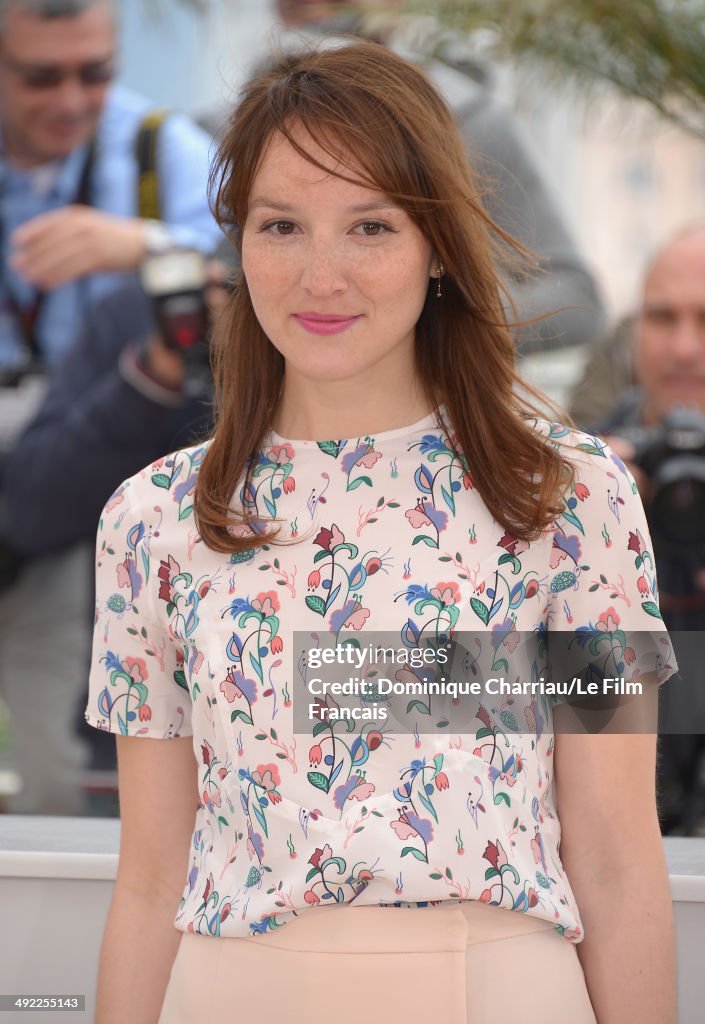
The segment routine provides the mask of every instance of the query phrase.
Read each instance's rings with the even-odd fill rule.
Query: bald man
[[[668,691],[670,722],[687,722],[699,735],[673,734],[675,726],[665,725],[662,711],[661,819],[664,833],[692,834],[697,827],[698,809],[705,794],[699,794],[699,777],[705,751],[703,712],[705,685],[702,675],[703,635],[705,628],[705,544],[666,537],[652,512],[653,484],[641,467],[634,465],[635,445],[619,434],[638,427],[657,428],[674,408],[686,406],[705,417],[705,223],[680,232],[655,255],[645,274],[641,304],[631,331],[632,363],[637,386],[628,390],[611,414],[591,427],[593,432],[606,435],[614,451],[629,465],[641,492],[650,526],[663,616],[671,631],[688,631],[697,664],[688,672],[684,657],[679,659],[683,678]]]

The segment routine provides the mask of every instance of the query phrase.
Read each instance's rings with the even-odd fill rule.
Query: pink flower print
[[[633,664],[636,659],[636,653],[632,647],[626,647],[624,651],[624,658],[625,662],[629,665]]]
[[[436,789],[440,791],[449,788],[449,781],[446,772],[438,772],[434,779]]]
[[[309,761],[312,766],[319,765],[322,759],[322,749],[319,744],[315,744],[310,748],[309,753]]]
[[[252,774],[254,781],[261,785],[268,791],[277,788],[281,781],[279,770],[277,765],[272,763],[260,764]]]
[[[206,767],[210,767],[214,757],[214,751],[212,747],[205,739],[201,744],[201,751],[203,759],[203,762]]]
[[[347,475],[353,470],[355,466],[361,466],[367,469],[371,469],[382,456],[380,452],[375,451],[369,443],[364,443],[359,445],[351,452],[344,455],[341,461],[341,471]]]
[[[179,563],[169,554],[167,560],[161,560],[159,569],[157,574],[160,581],[159,592],[158,598],[168,603],[173,603],[174,591],[172,583],[173,578],[181,573],[181,569]]]
[[[125,561],[119,564],[116,571],[118,587],[123,588],[129,588],[131,584],[129,568],[129,555],[125,560]]]
[[[506,532],[499,541],[498,546],[503,547],[507,552],[515,557],[528,550],[529,546],[527,541],[520,539]]]
[[[269,617],[279,611],[279,602],[277,594],[273,591],[259,593],[256,598],[251,601],[254,608],[261,612],[262,616]]]
[[[104,511],[108,514],[110,512],[124,501],[124,494],[125,486],[121,485],[113,494],[106,503]]]
[[[138,712],[139,719],[143,722],[150,721],[152,717],[152,712],[150,706],[146,704],[144,704],[139,707]]]
[[[535,596],[539,591],[539,583],[535,580],[531,580],[526,584],[525,591],[525,596],[527,599]]]
[[[206,789],[203,791],[202,798],[202,804],[207,808],[210,813],[212,813],[214,807],[221,807],[222,801],[220,791],[216,789],[210,791]]]
[[[282,487],[284,494],[289,494],[294,492],[296,486],[295,479],[291,476],[289,476],[284,479],[282,483]]]
[[[529,887],[528,892],[528,904],[530,908],[534,907],[539,903],[537,892],[533,887]]]
[[[336,788],[334,792],[334,804],[336,808],[340,810],[348,799],[355,799],[362,801],[368,798],[375,790],[375,785],[372,783],[364,782],[359,774],[352,774],[346,782]]]
[[[492,728],[491,720],[488,712],[486,708],[481,704],[478,711],[475,716],[477,718],[482,722],[485,728],[490,729]]]
[[[220,919],[221,925],[230,914],[232,907],[231,903],[227,902],[222,906],[220,913]]]
[[[145,660],[140,658],[126,657],[123,663],[124,670],[127,671],[133,682],[144,682],[148,677],[148,672]]]
[[[327,714],[322,709],[336,709],[338,712],[340,707],[330,693],[326,693],[324,697],[315,696],[310,706],[310,713],[311,717],[321,718],[323,720],[329,720]]]
[[[496,843],[488,842],[487,846],[483,854],[483,858],[489,861],[493,868],[499,871],[502,867],[508,863],[507,855],[500,841],[498,839]]]
[[[382,566],[381,560],[377,557],[373,556],[368,561],[365,566],[365,570],[368,576],[372,575],[379,571]]]
[[[519,633],[514,629],[508,633],[503,642],[503,646],[511,653],[513,653],[518,645],[520,640]]]
[[[633,551],[638,556],[643,555],[645,548],[645,541],[638,529],[636,532],[630,531],[629,535],[628,550]]]
[[[241,538],[254,536],[255,532],[250,525],[244,523],[240,523],[227,526],[226,529],[230,536],[238,539]]]
[[[281,781],[278,768],[275,764],[257,765],[257,770],[251,773],[253,780],[264,788],[271,803],[276,804],[281,801],[281,796],[276,790]]]
[[[645,577],[642,574],[637,580],[637,586],[639,593],[642,597],[648,596],[650,593],[650,588],[648,583]]]
[[[492,901],[492,894],[490,889],[486,889],[482,891],[479,897],[479,901],[488,904]]]
[[[308,586],[309,592],[316,589],[320,586],[321,578],[321,573],[317,570],[313,570],[308,577]]]
[[[205,904],[207,902],[214,885],[213,876],[211,872],[208,877],[202,896],[202,900]]]
[[[364,628],[365,623],[371,612],[360,604],[356,603],[354,610],[347,620],[343,623],[344,628],[348,628],[358,631]]]
[[[248,827],[248,835],[247,848],[250,861],[255,857],[260,861],[262,860],[264,852],[262,836]]]
[[[368,782],[361,782],[355,787],[349,795],[349,799],[354,799],[359,801],[363,801],[370,798],[370,797],[375,790],[375,784]]]
[[[590,490],[585,484],[581,483],[576,483],[574,489],[574,493],[578,500],[582,502],[590,495]]]
[[[466,491],[474,488],[474,482],[472,476],[469,472],[464,472],[462,480],[463,487]]]
[[[317,894],[311,889],[308,889],[304,894],[304,899],[306,903],[310,905],[314,905],[320,903],[320,900]]]
[[[398,837],[403,840],[417,836],[422,838],[425,843],[429,843],[433,837],[433,827],[430,820],[421,818],[416,814],[410,811],[400,813],[398,821],[390,822],[390,826]]]
[[[370,751],[374,751],[380,746],[383,741],[382,733],[377,730],[371,730],[366,737],[368,747]]]
[[[343,534],[339,529],[336,524],[332,524],[331,529],[322,528],[313,542],[329,552],[339,544],[344,543],[345,539]]]
[[[568,557],[577,565],[579,561],[582,553],[581,543],[577,535],[568,535],[558,532],[554,534],[549,564],[554,570],[562,560]]]
[[[459,603],[461,596],[460,588],[457,583],[453,582],[442,582],[437,584],[437,586],[431,589],[431,595],[441,602],[445,607]]]
[[[320,869],[320,864],[332,857],[332,847],[327,843],[323,848],[316,848],[308,862],[309,863],[316,868]]]
[[[281,637],[277,635],[278,636],[274,636],[270,642],[270,647],[271,653],[276,655],[282,653],[283,649],[283,641]]]
[[[267,453],[267,458],[272,462],[280,466],[293,461],[294,451],[291,445],[285,443],[280,445],[275,445],[270,448]]]
[[[618,627],[620,623],[620,617],[613,605],[609,606],[600,616],[597,621],[596,628],[601,631],[608,632],[614,632]]]
[[[418,835],[416,831],[407,821],[401,818],[390,823],[390,826],[399,839],[403,841]]]
[[[538,829],[537,833],[531,841],[530,845],[535,863],[537,864],[542,861],[542,850],[540,841],[538,837]]]
[[[255,681],[244,677],[242,673],[232,668],[227,671],[226,679],[222,681],[219,688],[225,697],[229,704],[244,696],[250,704],[254,703],[257,697]]]
[[[424,503],[420,497],[416,506],[412,509],[406,511],[405,515],[413,529],[418,529],[424,526],[431,526],[432,522],[426,512],[427,503]]]

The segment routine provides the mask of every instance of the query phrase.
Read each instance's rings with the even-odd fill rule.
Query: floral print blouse
[[[394,732],[380,722],[312,721],[307,735],[293,730],[294,630],[365,640],[366,631],[381,630],[407,645],[461,630],[499,630],[500,642],[517,630],[662,631],[648,530],[636,487],[621,460],[599,439],[544,422],[534,425],[556,443],[572,445],[577,473],[558,520],[531,544],[511,536],[492,518],[474,488],[466,463],[455,455],[432,414],[410,427],[342,441],[291,441],[272,433],[257,456],[250,488],[239,496],[250,514],[283,519],[282,537],[295,543],[269,545],[231,556],[213,552],[201,542],[193,518],[193,492],[205,446],[179,451],[151,465],[119,487],[104,509],[98,534],[96,623],[87,722],[122,735],[162,738],[193,736],[200,795],[177,928],[217,936],[259,935],[285,924],[309,906],[340,903],[416,906],[447,899],[476,900],[548,920],[572,943],[584,937],[579,912],[560,858],[561,833],[554,789],[550,701],[533,701],[520,728],[505,696],[481,702],[471,731],[460,734]],[[625,646],[627,675],[654,669]],[[658,683],[674,671],[663,658]]]

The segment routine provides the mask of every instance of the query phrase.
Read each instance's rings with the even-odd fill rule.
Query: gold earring
[[[441,279],[442,275],[445,273],[445,268],[442,262],[439,261],[438,266],[437,286],[436,295],[437,298],[442,298]]]

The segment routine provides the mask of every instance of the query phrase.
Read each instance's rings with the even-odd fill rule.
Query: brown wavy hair
[[[522,381],[516,371],[514,342],[506,316],[497,259],[508,246],[525,257],[526,251],[490,220],[450,110],[421,70],[376,43],[359,43],[282,57],[248,83],[225,132],[211,176],[214,215],[239,248],[251,187],[271,137],[279,131],[302,156],[328,172],[292,135],[292,127],[303,127],[337,162],[343,154],[354,154],[354,167],[333,174],[384,192],[413,219],[446,269],[442,300],[435,298],[432,278],[415,334],[416,369],[427,398],[466,466],[485,505],[505,530],[524,540],[535,538],[562,510],[561,494],[572,474],[569,461],[531,423],[547,406],[541,395]],[[214,333],[212,345],[216,398],[216,426],[197,478],[195,497],[196,524],[208,548],[233,553],[275,539],[277,530],[266,531],[237,494],[238,485],[247,493],[253,456],[271,428],[283,384],[284,360],[263,332],[252,307],[246,281],[242,274]],[[249,523],[257,536],[242,536],[249,531],[232,529]]]

